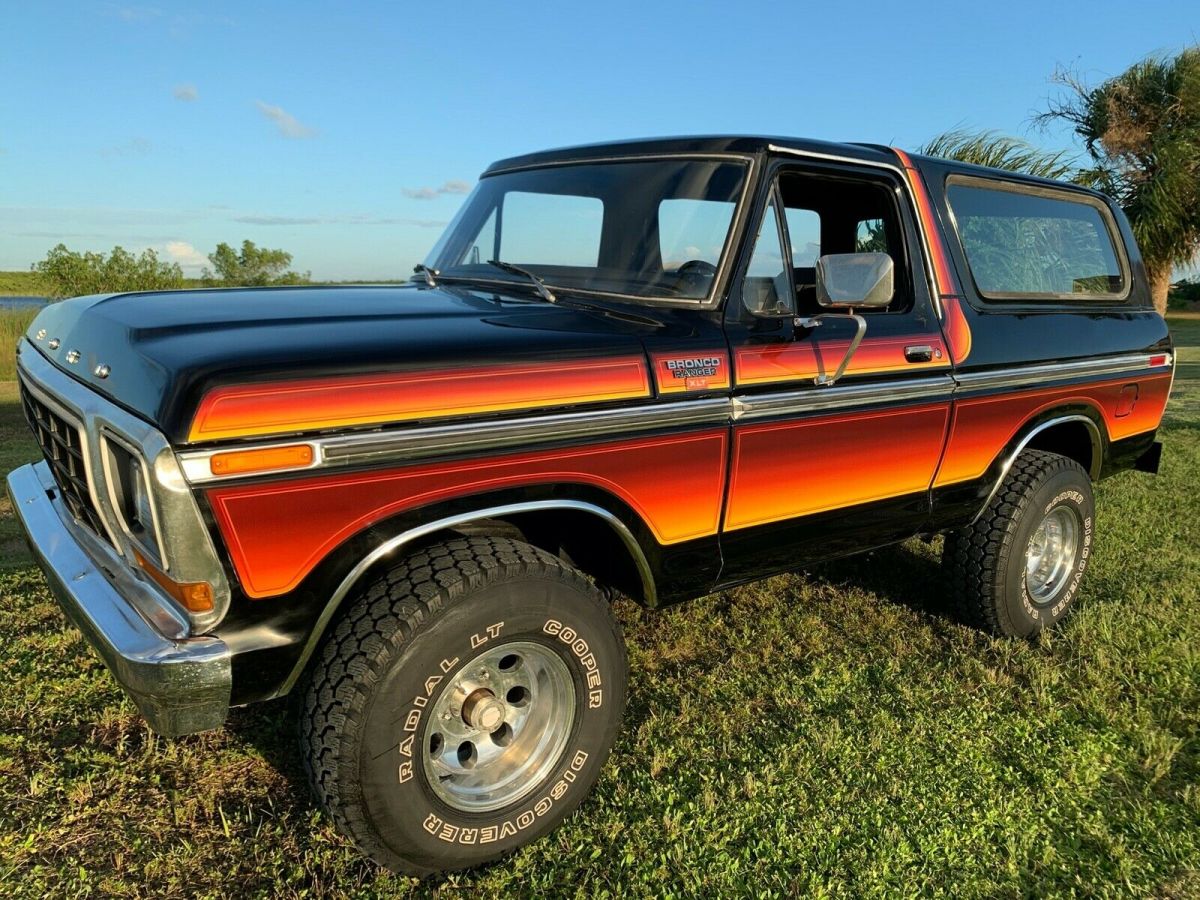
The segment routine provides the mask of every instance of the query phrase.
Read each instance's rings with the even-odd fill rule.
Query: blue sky
[[[1029,132],[1029,119],[1053,89],[1048,80],[1057,65],[1072,66],[1094,81],[1116,73],[1146,53],[1175,50],[1199,39],[1200,10],[1182,2],[934,3],[546,3],[55,3],[9,1],[3,15],[6,37],[0,60],[0,269],[25,269],[60,240],[74,249],[155,248],[194,274],[217,242],[251,240],[293,252],[297,268],[331,279],[404,277],[425,254],[485,165],[498,158],[544,147],[661,134],[751,132],[892,143],[909,149],[948,126],[993,127],[1047,146],[1066,146],[1068,134]]]

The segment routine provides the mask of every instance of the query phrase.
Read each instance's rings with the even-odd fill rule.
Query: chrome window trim
[[[896,175],[901,185],[900,189],[908,200],[908,211],[920,241],[928,290],[939,320],[945,318],[944,309],[934,274],[930,238],[922,224],[918,206],[911,184],[904,168],[897,164],[865,159],[801,150],[770,144],[768,150],[775,153],[836,163],[870,167],[887,170]],[[919,170],[916,175],[921,178]]]
[[[564,499],[518,503],[490,507],[425,523],[383,542],[358,561],[342,580],[325,605],[309,633],[299,657],[276,696],[286,695],[295,685],[319,643],[334,614],[354,586],[373,565],[413,541],[436,532],[481,520],[519,514],[552,510],[573,510],[595,515],[611,526],[632,555],[642,581],[646,604],[652,607],[658,602],[652,569],[639,542],[626,525],[611,512],[599,506],[581,501]]]
[[[1011,306],[1025,303],[1037,306],[1055,307],[1065,305],[1121,306],[1129,300],[1133,286],[1132,272],[1125,245],[1112,211],[1104,201],[1092,194],[1065,186],[1060,188],[1009,180],[999,177],[984,177],[954,172],[946,177],[945,204],[956,239],[977,296],[986,303]],[[984,292],[979,286],[963,239],[956,212],[949,194],[949,188],[957,184],[982,190],[995,190],[1090,206],[1099,212],[1119,266],[1123,282],[1123,291],[1113,294],[1032,292]]]
[[[1029,432],[1005,459],[993,486],[976,514],[971,520],[971,525],[980,518],[994,498],[1019,455],[1038,434],[1054,426],[1072,422],[1082,422],[1088,427],[1092,441],[1092,465],[1088,474],[1093,483],[1098,479],[1103,463],[1103,438],[1097,425],[1090,417],[1079,413],[1055,418],[1040,424]]]
[[[181,582],[207,582],[213,588],[213,609],[205,613],[187,612],[155,585],[154,589],[163,602],[187,617],[195,633],[215,626],[224,616],[230,604],[230,584],[192,491],[166,438],[149,424],[116,406],[97,392],[60,371],[24,338],[19,348],[18,374],[24,385],[39,398],[66,412],[81,428],[90,493],[116,549],[127,566],[142,578],[142,574],[131,553],[133,545],[119,525],[120,519],[110,499],[105,470],[102,434],[110,431],[138,450],[152,485],[152,501],[159,518],[160,533],[157,538],[167,555],[160,562],[173,580]]]

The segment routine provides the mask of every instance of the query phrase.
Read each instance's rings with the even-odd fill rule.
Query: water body
[[[37,296],[0,296],[0,309],[21,309],[36,308],[44,305],[48,302],[48,298]]]

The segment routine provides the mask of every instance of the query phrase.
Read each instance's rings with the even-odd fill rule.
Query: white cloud
[[[187,272],[197,272],[209,263],[207,257],[188,242],[176,240],[167,242],[163,248],[164,253],[172,262],[176,262]]]
[[[313,137],[317,134],[316,130],[302,123],[281,107],[268,104],[258,99],[255,103],[258,110],[264,117],[273,122],[281,135],[290,139],[303,139]]]
[[[444,194],[465,194],[471,191],[471,183],[461,180],[448,180],[439,187],[424,186],[417,188],[402,188],[402,193],[411,199],[430,200]]]
[[[175,86],[172,91],[174,98],[183,102],[194,102],[198,100],[198,90],[195,85],[188,83],[183,83]]]

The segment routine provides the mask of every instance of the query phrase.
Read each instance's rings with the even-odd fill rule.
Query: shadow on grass
[[[939,559],[919,552],[908,544],[899,544],[814,566],[806,571],[810,579],[822,581],[832,586],[854,586],[888,601],[903,605],[927,620],[938,623],[963,624],[954,603]]]
[[[291,698],[287,697],[231,710],[224,727],[230,735],[254,748],[286,781],[288,788],[288,798],[294,806],[307,809],[316,807],[316,802],[309,788],[300,753],[297,725],[297,711]]]

